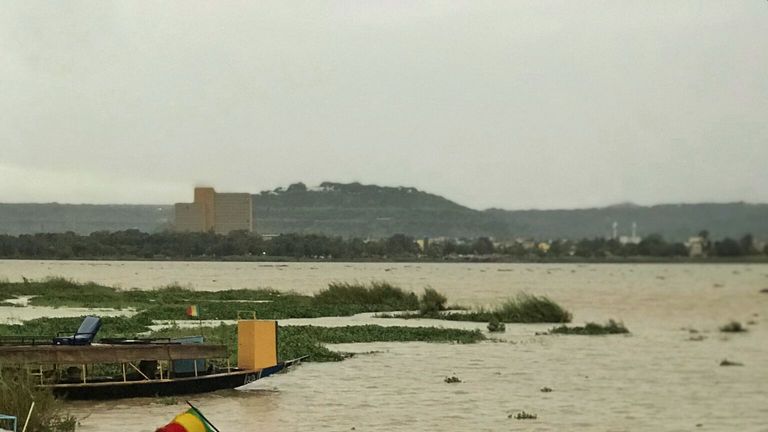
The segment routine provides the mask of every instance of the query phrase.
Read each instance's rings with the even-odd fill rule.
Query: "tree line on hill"
[[[228,258],[251,259],[290,258],[299,259],[356,260],[422,259],[436,260],[478,257],[486,259],[531,259],[564,258],[601,259],[639,257],[656,257],[669,258],[690,256],[689,247],[682,243],[666,241],[661,235],[649,235],[636,244],[623,244],[617,240],[600,238],[540,242],[529,240],[496,243],[487,237],[464,239],[418,240],[400,233],[383,239],[368,240],[312,234],[284,234],[266,239],[257,234],[237,231],[228,234],[177,232],[168,231],[150,234],[136,230],[113,231],[101,231],[82,236],[73,232],[61,233],[27,234],[16,236],[0,235],[0,258],[13,259],[224,259]],[[768,254],[768,245],[759,250],[752,236],[748,234],[739,239],[725,238],[715,241],[710,240],[705,230],[700,235],[700,255],[712,257],[737,257]]]
[[[568,238],[573,239],[603,237],[612,233],[612,226],[616,224],[619,235],[629,235],[631,227],[635,226],[643,233],[659,233],[668,241],[684,241],[696,230],[703,226],[719,238],[726,237],[737,239],[748,231],[761,238],[768,238],[768,204],[730,203],[670,204],[639,206],[627,203],[602,208],[547,210],[505,210],[496,208],[483,210],[466,207],[444,197],[409,187],[387,187],[354,183],[348,184],[325,182],[316,187],[309,188],[301,182],[252,195],[254,223],[260,233],[295,233],[364,238],[385,238],[400,233],[418,238],[425,237],[471,238],[486,237],[508,240],[518,237],[546,239]],[[173,205],[121,205],[0,203],[0,234],[13,235],[71,231],[81,234],[89,234],[96,231],[115,231],[133,229],[154,233],[172,228],[175,216]]]

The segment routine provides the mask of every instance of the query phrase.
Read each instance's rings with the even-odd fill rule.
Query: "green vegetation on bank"
[[[21,430],[34,400],[35,406],[29,421],[27,430],[37,432],[74,432],[77,423],[75,418],[62,412],[62,402],[55,399],[50,390],[38,387],[33,379],[25,370],[9,368],[3,368],[0,372],[0,413],[16,416],[19,422],[17,430]]]
[[[20,283],[0,282],[0,301],[20,296],[34,296],[29,300],[30,304],[39,306],[132,309],[139,311],[137,317],[145,320],[176,320],[187,319],[185,312],[187,306],[191,304],[198,305],[202,319],[237,319],[238,312],[255,313],[259,319],[312,318],[330,316],[346,316],[366,312],[413,310],[419,309],[418,297],[413,293],[409,293],[386,282],[374,282],[367,284],[333,283],[326,289],[313,296],[280,292],[268,289],[237,289],[218,291],[199,291],[174,285],[151,290],[122,290],[93,283],[80,283],[61,278],[51,278],[40,281],[25,281]]]
[[[32,296],[29,303],[38,306],[133,309],[137,312],[130,320],[120,319],[121,323],[131,322],[143,326],[149,325],[152,320],[179,320],[188,319],[184,312],[189,304],[197,305],[202,319],[221,320],[235,320],[240,312],[248,316],[253,314],[262,319],[311,318],[334,316],[346,316],[367,312],[410,311],[392,315],[381,314],[382,317],[427,318],[457,321],[489,322],[495,320],[504,323],[561,323],[570,322],[572,314],[545,296],[521,294],[493,308],[478,308],[473,310],[445,312],[447,297],[432,288],[426,288],[419,298],[412,292],[407,292],[387,282],[373,282],[369,284],[334,282],[313,296],[280,292],[268,289],[236,289],[217,291],[198,291],[174,285],[152,290],[122,290],[93,283],[80,283],[61,278],[51,278],[40,281],[0,282],[0,301],[20,296]]]
[[[257,290],[243,289],[219,291],[197,291],[177,286],[170,286],[153,290],[121,290],[93,283],[79,283],[60,278],[51,278],[40,281],[25,280],[19,283],[0,282],[0,298],[10,298],[18,296],[33,296],[28,300],[32,305],[132,309],[132,315],[123,317],[103,317],[98,338],[147,336],[152,337],[176,337],[200,333],[200,328],[185,329],[175,326],[152,333],[150,326],[156,321],[173,321],[189,319],[184,312],[189,304],[197,305],[202,319],[221,320],[236,320],[239,313],[264,319],[309,318],[329,316],[347,316],[355,313],[422,309],[431,310],[437,301],[442,308],[446,298],[432,289],[427,289],[420,300],[415,293],[405,291],[386,282],[373,282],[369,284],[335,282],[313,296],[262,289]],[[345,355],[330,351],[322,344],[388,341],[420,341],[470,343],[485,339],[479,331],[429,328],[385,327],[370,325],[339,328],[326,328],[307,326],[287,326],[280,329],[280,355],[283,360],[310,354],[313,361],[341,360]],[[22,325],[0,325],[0,337],[32,337],[51,338],[59,332],[74,332],[82,318],[40,318],[27,321]],[[210,341],[223,343],[231,347],[236,347],[235,325],[223,325],[204,329],[203,333]]]
[[[680,260],[689,258],[689,251],[685,244],[668,240],[657,234],[648,235],[636,243],[623,243],[618,240],[597,237],[574,240],[563,239],[542,241],[534,239],[498,241],[485,237],[432,240],[397,234],[377,239],[346,238],[315,234],[283,234],[265,239],[260,234],[237,231],[226,234],[165,231],[151,234],[135,230],[113,231],[100,231],[85,235],[66,233],[23,234],[18,236],[0,235],[0,258],[21,259],[228,260],[259,261],[271,260],[411,261],[418,260],[441,261],[472,260],[495,261],[538,261],[543,260],[566,261],[613,260]],[[727,237],[720,240],[710,240],[707,231],[701,231],[699,254],[711,258],[764,261],[767,257],[766,249],[748,233],[737,239]]]
[[[549,331],[550,334],[581,335],[596,335],[619,334],[624,334],[629,333],[629,330],[625,327],[623,323],[615,321],[612,319],[603,325],[596,323],[589,322],[584,326],[577,326],[569,327],[564,325],[554,328]]]

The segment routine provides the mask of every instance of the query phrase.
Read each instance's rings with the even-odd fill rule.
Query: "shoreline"
[[[768,255],[761,255],[734,257],[685,258],[681,257],[670,258],[641,256],[627,257],[585,258],[581,257],[563,258],[550,258],[522,259],[518,257],[490,256],[477,256],[466,256],[444,259],[419,258],[409,257],[386,259],[326,259],[298,258],[286,256],[271,256],[265,257],[243,256],[211,257],[163,257],[145,258],[132,256],[128,257],[35,258],[31,257],[2,257],[0,261],[50,261],[73,262],[109,261],[126,262],[207,262],[258,263],[378,263],[419,264],[423,263],[438,264],[554,264],[768,264]]]

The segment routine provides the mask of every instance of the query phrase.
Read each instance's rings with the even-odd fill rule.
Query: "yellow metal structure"
[[[238,368],[243,369],[259,369],[277,365],[277,321],[271,320],[240,320],[238,323]]]

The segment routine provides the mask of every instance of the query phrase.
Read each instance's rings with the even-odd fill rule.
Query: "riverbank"
[[[418,264],[422,263],[433,264],[472,263],[527,264],[733,264],[768,263],[768,255],[748,255],[732,257],[688,257],[684,256],[668,257],[639,256],[587,257],[570,256],[566,257],[517,257],[502,255],[472,255],[452,256],[440,258],[420,257],[364,258],[319,258],[280,256],[235,255],[231,256],[200,256],[194,257],[160,256],[147,257],[135,256],[89,256],[73,258],[41,257],[28,256],[24,257],[3,257],[2,260],[15,261],[35,261],[42,260],[68,262],[108,261],[123,262],[193,262],[209,263],[213,262],[250,263],[378,263]]]

